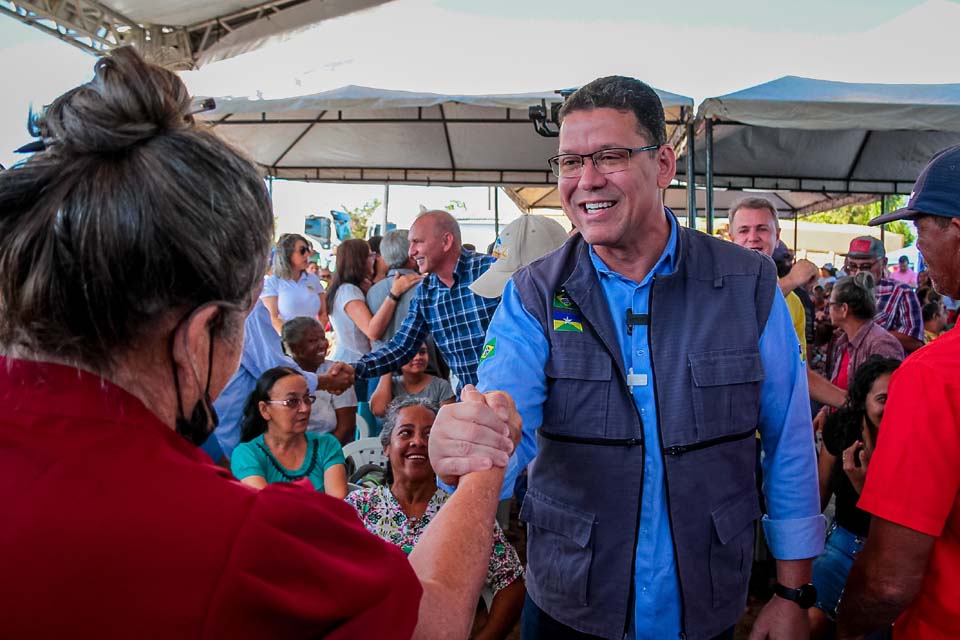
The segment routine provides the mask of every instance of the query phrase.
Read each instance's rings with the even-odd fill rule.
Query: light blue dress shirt
[[[761,391],[761,434],[765,454],[763,465],[768,513],[763,520],[766,537],[774,557],[781,559],[815,558],[823,549],[825,522],[820,512],[816,466],[805,369],[786,303],[778,290],[759,345],[765,375]],[[488,330],[487,340],[496,338],[496,353],[482,362],[478,370],[480,391],[502,390],[512,394],[523,421],[522,440],[507,468],[502,497],[509,497],[517,474],[536,456],[535,430],[542,424],[542,410],[546,397],[545,367],[549,354],[549,344],[538,321],[523,307],[512,281],[507,284],[501,302]],[[658,445],[645,447],[640,529],[635,553],[634,612],[634,638],[678,638],[681,630],[681,606],[678,577],[666,499],[662,453]],[[676,270],[677,221],[671,216],[671,234],[664,251],[650,273],[639,284],[609,269],[591,249],[590,255],[613,318],[624,318],[628,307],[635,313],[648,313],[650,292],[655,275],[666,275]],[[614,322],[626,369],[646,375],[648,384],[632,387],[647,443],[660,443],[653,374],[646,326],[634,326],[632,335],[627,334],[625,322]],[[722,328],[718,328],[718,340],[722,340]]]

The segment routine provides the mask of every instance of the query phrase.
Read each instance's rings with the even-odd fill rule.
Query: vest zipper
[[[643,438],[623,438],[621,439],[577,436],[545,432],[542,427],[536,430],[541,436],[547,439],[559,442],[590,445],[609,446],[635,446],[643,444]]]
[[[651,285],[647,312],[650,318],[647,335],[648,349],[650,358],[656,414],[658,425],[657,429],[661,450],[664,445],[663,440],[662,425],[660,407],[657,391],[657,380],[655,366],[654,351],[652,347],[653,316],[652,311],[654,293],[657,277],[654,275]],[[664,486],[671,536],[672,547],[677,574],[680,600],[681,628],[679,635],[679,640],[685,640],[685,603],[675,538],[671,507],[667,468],[664,463]]]
[[[694,451],[717,445],[745,439],[751,436],[755,436],[756,430],[755,428],[742,433],[718,437],[709,440],[688,445],[676,446],[663,449],[664,454],[672,456],[680,456],[687,452]]]

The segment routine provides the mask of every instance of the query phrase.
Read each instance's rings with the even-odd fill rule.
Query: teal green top
[[[250,476],[263,476],[268,484],[295,481],[308,477],[317,491],[324,491],[324,471],[337,464],[346,464],[340,443],[331,433],[322,434],[306,432],[307,450],[302,466],[295,470],[288,470],[273,456],[265,442],[262,434],[249,442],[239,444],[234,451],[231,460],[231,469],[235,477],[240,480]]]

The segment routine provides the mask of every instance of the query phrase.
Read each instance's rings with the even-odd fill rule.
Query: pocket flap
[[[585,513],[551,499],[535,490],[531,489],[526,493],[520,513],[520,520],[541,528],[546,529],[569,539],[582,548],[586,548],[589,543],[595,518],[593,514]]]
[[[545,373],[548,377],[555,378],[602,381],[610,380],[612,373],[612,362],[603,350],[589,352],[583,351],[574,351],[566,352],[553,349],[545,368]]]
[[[714,526],[721,543],[725,545],[732,539],[761,516],[758,496],[754,492],[750,491],[728,502],[714,510],[711,514]]]
[[[753,350],[740,350],[714,351],[689,354],[688,358],[694,383],[698,387],[706,387],[755,382],[762,381],[764,374],[759,349]]]

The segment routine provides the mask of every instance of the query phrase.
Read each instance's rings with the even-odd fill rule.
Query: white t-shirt
[[[336,343],[335,350],[331,357],[332,360],[353,363],[371,351],[369,340],[346,313],[345,307],[350,301],[359,300],[366,306],[365,297],[361,289],[355,285],[343,282],[337,290],[332,305],[328,305],[331,324],[336,334]]]
[[[323,433],[332,433],[335,429],[337,420],[335,410],[350,407],[355,409],[357,405],[357,400],[354,388],[351,387],[338,396],[322,390],[316,389],[316,402],[312,405],[308,428],[308,432]],[[320,374],[326,374],[334,363],[328,360],[322,364],[315,373]]]
[[[278,314],[284,322],[300,316],[316,318],[321,308],[321,303],[319,295],[324,289],[323,285],[317,275],[304,271],[298,281],[286,280],[274,275],[265,277],[261,299],[269,297],[278,297]]]

